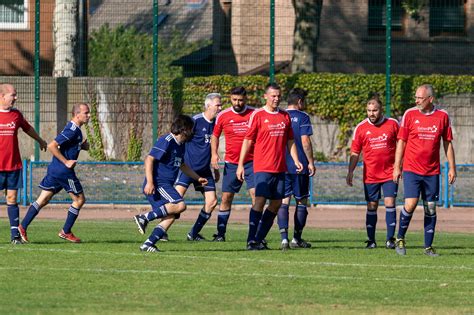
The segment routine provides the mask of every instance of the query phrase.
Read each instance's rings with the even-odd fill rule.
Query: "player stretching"
[[[354,131],[351,148],[351,153],[347,177],[346,181],[349,186],[353,186],[353,172],[356,167],[361,153],[363,154],[363,178],[365,197],[367,202],[366,225],[368,239],[366,249],[372,249],[377,247],[375,238],[377,219],[377,212],[382,189],[384,197],[384,203],[386,211],[386,224],[387,228],[386,243],[386,248],[391,249],[395,248],[395,240],[394,236],[396,224],[396,200],[398,185],[393,182],[393,165],[395,158],[397,135],[399,128],[398,122],[394,119],[384,117],[382,110],[382,104],[378,96],[375,96],[367,102],[367,118],[357,125]]]
[[[286,162],[286,149],[288,148],[294,161],[298,172],[302,170],[302,166],[298,159],[297,150],[294,144],[290,117],[287,112],[278,108],[281,100],[281,88],[273,83],[266,86],[264,97],[266,101],[265,106],[253,112],[250,118],[249,127],[243,142],[237,170],[237,178],[243,182],[245,170],[244,163],[253,143],[255,145],[254,156],[255,205],[251,208],[249,218],[249,232],[247,242],[247,250],[254,250],[267,249],[262,242],[270,229],[281,205],[284,196],[285,174],[287,169]],[[270,200],[267,210],[263,212],[267,199]]]
[[[145,233],[148,223],[156,219],[162,219],[160,223],[156,226],[149,237],[140,247],[140,251],[153,252],[159,251],[155,245],[166,233],[175,220],[187,208],[181,196],[174,187],[174,183],[180,170],[195,180],[203,185],[207,184],[207,180],[200,177],[184,163],[185,147],[184,143],[192,137],[192,133],[194,122],[189,116],[183,115],[179,115],[173,122],[170,129],[170,133],[164,135],[159,138],[154,145],[149,154],[145,159],[145,178],[143,186],[143,191],[152,207],[151,211],[145,214],[136,215],[134,219],[138,227],[141,234]]]
[[[39,143],[41,150],[46,150],[47,144],[37,133],[34,129],[23,116],[21,112],[13,107],[17,99],[17,92],[13,85],[9,84],[0,84],[0,181],[0,190],[6,190],[6,198],[7,210],[10,223],[11,241],[12,244],[21,244],[23,243],[19,233],[19,208],[17,202],[18,189],[22,188],[22,164],[19,147],[18,136],[18,131],[20,128],[29,136],[34,139]]]
[[[298,157],[303,167],[302,171],[298,172],[294,162],[287,149],[286,156],[286,162],[288,170],[285,176],[285,197],[279,210],[277,220],[279,227],[282,241],[280,249],[285,250],[292,248],[310,248],[311,244],[302,239],[302,233],[305,226],[308,214],[307,207],[307,203],[309,195],[309,184],[310,176],[314,175],[316,170],[314,164],[313,152],[311,140],[311,136],[313,133],[310,118],[305,112],[301,111],[304,108],[307,92],[302,89],[296,88],[290,91],[287,99],[288,103],[287,111],[290,115],[295,144],[298,152]],[[289,217],[289,207],[291,195],[295,195],[296,207],[294,215],[294,236],[290,243],[288,239]]]
[[[218,152],[219,142],[219,138],[223,130],[225,139],[225,160],[224,173],[222,183],[222,199],[217,220],[217,232],[214,236],[214,241],[225,241],[226,228],[231,211],[231,207],[235,193],[240,191],[243,182],[237,179],[236,172],[243,140],[248,128],[248,122],[254,108],[246,105],[247,98],[247,94],[244,87],[236,87],[231,90],[230,97],[232,105],[233,106],[223,111],[217,116],[213,134],[211,137],[211,163],[214,169],[219,169],[218,163],[220,159]],[[254,204],[255,196],[253,165],[253,147],[244,161],[245,177],[246,185],[252,200],[252,205]]]
[[[201,192],[204,197],[205,205],[201,210],[195,223],[187,235],[188,241],[200,241],[205,239],[200,232],[210,217],[212,212],[217,205],[217,199],[215,182],[219,181],[219,170],[214,170],[215,180],[212,174],[210,163],[211,157],[211,148],[210,143],[215,123],[215,119],[221,108],[221,95],[217,93],[211,93],[206,96],[205,101],[205,111],[193,117],[194,121],[193,136],[191,140],[186,144],[185,160],[191,169],[195,171],[198,175],[207,179],[207,183],[204,186],[192,178],[180,172],[176,181],[176,189],[182,197],[186,192],[190,184],[194,185],[195,190]]]
[[[396,252],[400,255],[406,255],[405,236],[411,219],[418,202],[420,193],[423,201],[424,213],[424,253],[429,256],[436,257],[438,255],[432,246],[435,232],[436,220],[436,203],[439,197],[440,150],[441,138],[449,165],[448,180],[450,185],[456,181],[456,168],[454,150],[452,142],[453,138],[450,119],[446,111],[436,108],[433,103],[434,99],[433,87],[427,83],[417,88],[415,98],[416,106],[407,110],[403,116],[398,137],[393,176],[393,180],[397,182],[401,176],[403,159],[403,177],[405,204],[400,216],[399,227],[396,243]]]
[[[83,141],[82,133],[80,128],[89,121],[90,117],[89,105],[85,103],[78,103],[73,106],[72,111],[72,117],[71,121],[67,123],[64,129],[53,141],[48,144],[48,148],[53,156],[52,161],[48,167],[46,175],[39,185],[42,190],[38,198],[29,208],[19,228],[20,233],[24,242],[28,242],[27,229],[30,224],[42,208],[48,204],[52,197],[63,189],[68,192],[72,200],[63,229],[57,234],[61,238],[74,243],[80,243],[81,239],[75,236],[71,230],[85,201],[85,197],[82,186],[74,171],[80,151],[90,149],[87,140]]]

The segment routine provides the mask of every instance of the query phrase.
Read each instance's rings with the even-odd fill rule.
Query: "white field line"
[[[395,281],[402,282],[431,283],[438,283],[446,285],[450,283],[465,284],[469,284],[474,283],[474,280],[453,280],[443,281],[432,279],[413,279],[395,278],[389,277],[385,278],[377,277],[373,278],[350,276],[334,276],[312,275],[307,275],[263,273],[259,273],[235,274],[237,273],[224,274],[221,272],[211,272],[207,271],[203,273],[201,272],[157,270],[125,269],[104,268],[75,268],[74,272],[97,273],[114,273],[147,274],[170,275],[196,276],[207,277],[212,276],[222,278],[223,276],[242,277],[248,277],[252,278],[256,277],[294,279],[319,279],[328,280],[351,281],[370,281],[391,282]],[[16,267],[0,267],[0,271],[27,271],[42,272],[46,271],[53,272],[71,272],[71,268]]]
[[[370,264],[348,263],[313,261],[301,261],[291,260],[277,260],[253,258],[237,257],[228,258],[230,257],[203,256],[174,254],[172,254],[165,252],[156,253],[157,258],[161,257],[176,258],[214,260],[229,261],[229,259],[235,261],[259,263],[278,264],[305,265],[310,266],[341,267],[376,268],[414,268],[440,270],[474,270],[474,267],[461,265],[459,266],[432,265],[421,265],[405,264],[401,265],[391,264]],[[27,245],[22,247],[0,246],[0,250],[5,249],[8,251],[32,251],[55,252],[75,254],[103,254],[123,256],[142,256],[146,254],[138,252],[134,253],[97,251],[83,250],[78,249],[74,250],[62,249],[34,248],[28,248]]]

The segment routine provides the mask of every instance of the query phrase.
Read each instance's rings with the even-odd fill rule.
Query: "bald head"
[[[8,110],[12,108],[14,104],[17,99],[17,95],[14,86],[10,84],[3,83],[1,84],[0,85],[0,109],[3,110]]]

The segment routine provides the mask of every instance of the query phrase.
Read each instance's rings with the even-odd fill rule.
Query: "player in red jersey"
[[[247,93],[244,87],[236,87],[231,90],[230,97],[232,107],[220,112],[216,119],[216,123],[211,138],[211,165],[216,169],[220,169],[218,164],[221,159],[218,152],[219,142],[219,137],[223,131],[225,139],[225,159],[224,174],[222,184],[222,194],[220,207],[217,222],[217,232],[214,236],[213,241],[225,241],[226,226],[231,212],[231,207],[235,193],[239,192],[243,182],[237,178],[236,173],[239,160],[240,152],[245,135],[248,129],[248,123],[254,108],[246,105],[247,99]],[[244,160],[245,177],[246,185],[252,200],[252,206],[254,203],[255,195],[253,167],[253,148]]]
[[[15,88],[10,84],[0,84],[0,179],[0,190],[6,190],[6,199],[7,207],[11,228],[11,240],[12,244],[21,244],[22,242],[18,231],[19,219],[19,210],[17,202],[17,197],[18,189],[22,187],[22,178],[21,174],[22,164],[18,140],[18,129],[21,128],[29,136],[34,139],[39,143],[41,150],[46,150],[47,144],[37,133],[33,127],[29,124],[20,111],[12,107],[17,99],[17,93]]]
[[[249,219],[248,250],[266,249],[266,247],[262,242],[270,229],[281,205],[284,195],[285,173],[287,169],[286,160],[286,149],[288,148],[295,163],[297,171],[301,171],[303,167],[298,158],[296,145],[294,143],[290,117],[286,111],[279,109],[281,98],[281,88],[275,83],[266,86],[264,97],[267,102],[264,107],[253,112],[249,122],[249,127],[242,145],[237,172],[237,178],[244,181],[244,162],[253,144],[254,147],[255,204],[250,211]],[[271,200],[265,212],[263,210],[267,199]]]
[[[353,186],[353,173],[357,165],[361,152],[363,155],[363,177],[365,197],[367,202],[366,225],[368,239],[366,249],[372,249],[377,247],[375,237],[377,218],[377,212],[382,189],[384,197],[384,203],[386,210],[386,223],[387,229],[386,244],[386,248],[391,249],[395,249],[395,240],[394,236],[396,224],[396,205],[395,201],[397,196],[398,184],[393,181],[393,166],[395,158],[397,135],[399,128],[398,122],[394,119],[384,117],[382,110],[382,103],[377,95],[369,100],[367,104],[367,118],[357,125],[354,131],[351,148],[351,154],[346,181],[349,186]]]
[[[451,125],[448,113],[434,106],[434,94],[433,87],[427,83],[417,88],[415,98],[416,106],[407,110],[402,119],[399,131],[393,175],[393,179],[396,183],[401,178],[402,164],[403,159],[403,176],[405,204],[400,216],[399,229],[396,242],[396,252],[400,255],[406,255],[405,236],[411,219],[421,194],[424,210],[424,226],[425,254],[433,257],[438,256],[432,246],[435,232],[436,220],[436,203],[439,199],[440,147],[442,141],[449,166],[448,179],[450,185],[456,181],[456,168]]]

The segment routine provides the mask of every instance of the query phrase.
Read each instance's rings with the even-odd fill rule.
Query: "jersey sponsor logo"
[[[436,134],[438,130],[438,127],[435,125],[427,127],[418,126],[417,130],[419,139],[423,140],[427,140],[434,141],[436,137]]]
[[[16,126],[15,122],[13,120],[12,122],[4,124],[0,124],[0,128],[7,128],[14,129]]]
[[[380,136],[367,139],[372,143],[377,142],[382,142],[387,140],[388,139],[388,135],[385,133],[384,133]]]
[[[286,124],[283,122],[276,124],[270,124],[269,123],[268,128],[272,130],[279,129],[284,129],[286,128]]]
[[[419,126],[418,128],[418,132],[427,132],[436,133],[438,129],[436,125],[432,125],[434,126],[427,127],[423,127]]]

